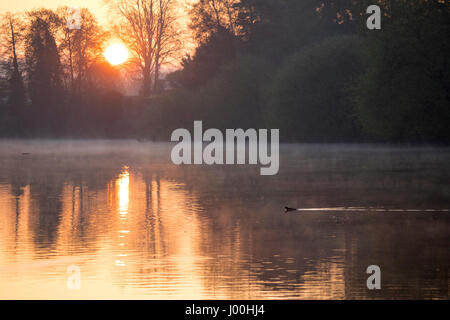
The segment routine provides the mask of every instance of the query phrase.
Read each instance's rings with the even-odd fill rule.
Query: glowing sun
[[[115,43],[110,45],[105,49],[104,55],[107,61],[112,65],[118,65],[124,63],[128,58],[128,51],[126,47],[122,44],[118,43]]]

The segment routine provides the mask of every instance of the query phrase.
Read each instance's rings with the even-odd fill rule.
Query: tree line
[[[449,65],[449,37],[450,25],[448,0],[195,0],[189,8],[189,34],[196,46],[193,51],[183,56],[187,39],[179,19],[179,4],[173,0],[109,0],[110,7],[117,16],[117,23],[108,29],[102,28],[87,9],[81,10],[81,30],[69,30],[65,25],[68,18],[64,8],[53,11],[44,9],[27,12],[21,16],[5,15],[2,20],[1,85],[0,134],[4,136],[38,136],[133,137],[167,141],[175,128],[190,128],[195,120],[202,120],[206,128],[279,128],[282,141],[295,142],[348,142],[373,141],[419,143],[446,143],[450,142]],[[112,36],[118,37],[128,46],[131,56],[126,66],[126,78],[138,78],[140,85],[140,97],[123,96],[119,88],[124,76],[118,69],[110,66],[102,57],[104,46]],[[366,25],[368,5],[377,4],[381,9],[381,30],[369,30]],[[162,73],[178,60],[180,67],[165,78],[169,88],[163,86]]]

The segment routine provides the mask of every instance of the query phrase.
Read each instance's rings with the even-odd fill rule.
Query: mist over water
[[[169,158],[172,144],[129,141],[32,141],[11,140],[0,142],[0,298],[47,298],[262,299],[295,299],[420,298],[449,298],[450,234],[450,212],[426,210],[450,208],[450,148],[393,148],[369,145],[312,145],[286,144],[280,146],[280,172],[274,176],[260,176],[258,166],[174,166]],[[374,264],[381,267],[381,290],[368,290],[366,268]],[[67,290],[68,266],[80,266],[81,290]],[[366,210],[323,210],[283,213],[284,206],[296,208],[327,208],[358,207]],[[379,212],[374,208],[388,208]]]

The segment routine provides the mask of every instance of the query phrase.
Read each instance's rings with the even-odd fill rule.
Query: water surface
[[[362,299],[396,298],[449,299],[450,212],[429,210],[450,208],[450,150],[445,148],[392,148],[364,145],[281,145],[280,173],[275,176],[259,176],[259,166],[174,166],[170,161],[170,145],[129,141],[2,141],[0,145],[0,299],[86,298],[177,299]],[[382,290],[368,290],[366,268],[373,264],[381,266]],[[68,290],[68,268],[72,266],[80,267],[81,289]],[[323,210],[283,213],[285,205],[298,208],[362,207],[368,210]]]

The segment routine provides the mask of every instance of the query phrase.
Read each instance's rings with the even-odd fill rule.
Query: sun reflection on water
[[[128,214],[129,204],[129,188],[130,178],[129,167],[125,166],[122,172],[116,182],[116,184],[118,188],[119,210],[119,214],[122,216]]]
[[[193,173],[174,166],[133,159],[125,162],[121,154],[116,157],[95,155],[84,162],[55,156],[45,157],[26,166],[14,159],[8,163],[1,155],[0,180],[0,299],[59,299],[74,298],[97,299],[117,298],[150,299],[278,299],[368,298],[371,293],[366,290],[366,274],[368,245],[374,245],[373,251],[381,265],[388,263],[401,271],[392,277],[400,284],[384,287],[385,297],[418,298],[424,295],[408,289],[418,287],[409,280],[416,279],[418,271],[431,269],[413,269],[408,274],[404,266],[415,265],[433,268],[432,278],[422,278],[420,285],[433,298],[448,297],[447,278],[448,254],[443,240],[448,238],[448,216],[434,214],[427,215],[411,212],[392,215],[373,213],[307,213],[300,215],[280,215],[270,199],[272,192],[278,192],[275,199],[282,199],[288,190],[309,190],[311,180],[320,179],[315,188],[321,193],[330,193],[330,189],[343,190],[354,184],[353,178],[334,181],[320,175],[323,166],[313,166],[310,173],[292,166],[293,174],[304,174],[306,182],[262,185],[250,177],[248,182],[233,174],[202,168]],[[378,180],[407,187],[429,183],[413,177],[409,180],[391,180],[391,175],[361,177],[354,191],[380,189]],[[68,266],[79,266],[82,273],[82,285],[80,291],[71,291],[66,288]],[[417,243],[425,244],[423,254],[397,257],[391,249],[394,242],[413,237],[401,246],[408,252],[414,252]],[[311,207],[322,207],[321,196],[310,200]],[[334,195],[336,203],[346,199],[339,194]],[[411,237],[408,230],[420,230]],[[257,204],[248,203],[249,195]],[[255,198],[260,192],[267,198]]]

